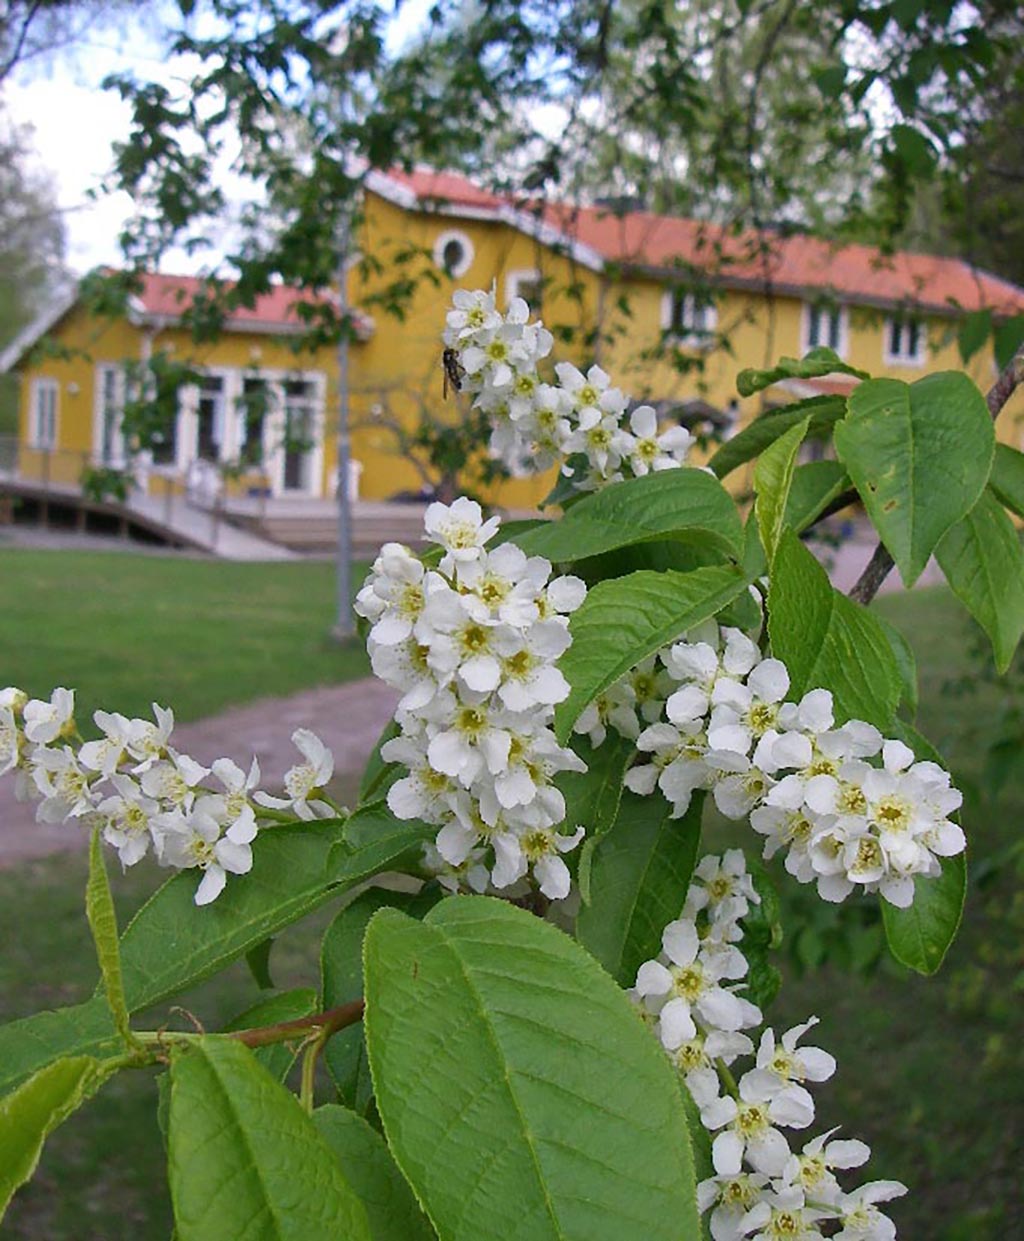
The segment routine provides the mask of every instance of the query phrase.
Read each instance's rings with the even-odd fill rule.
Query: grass
[[[1024,1234],[1024,1199],[1018,1165],[1024,1142],[1024,1053],[1020,1040],[1019,1004],[1024,976],[1024,908],[1019,875],[1008,865],[972,888],[962,932],[941,972],[933,980],[914,977],[888,962],[862,975],[828,966],[801,970],[795,957],[780,954],[787,981],[769,1016],[779,1029],[817,1013],[822,1019],[815,1041],[835,1052],[840,1064],[836,1078],[816,1090],[822,1129],[841,1122],[844,1136],[866,1138],[875,1149],[869,1175],[905,1180],[912,1194],[891,1206],[902,1236],[913,1241],[995,1241]],[[36,1181],[20,1193],[9,1213],[3,1238],[57,1241],[162,1241],[170,1233],[161,1141],[154,1117],[155,1085],[141,1073],[118,1082],[50,1140]],[[4,1019],[85,998],[97,975],[80,910],[85,859],[64,855],[0,876],[0,940],[9,946],[0,959],[0,1016]],[[886,598],[879,609],[907,633],[917,654],[923,694],[917,725],[945,752],[960,781],[976,784],[1006,690],[981,676],[984,667],[970,656],[974,633],[948,591],[937,589]],[[984,876],[986,860],[1017,840],[1024,809],[1024,786],[1007,785],[999,801],[975,804],[966,816],[975,875]],[[236,965],[183,1001],[187,1008],[213,1027],[251,1004],[259,995],[244,966]],[[317,940],[331,911],[283,935],[273,951],[277,985],[315,984]],[[115,880],[122,917],[136,907],[158,876],[141,868]],[[803,905],[789,901],[792,883],[784,889],[787,935],[799,938]],[[951,695],[944,687],[951,678],[975,679],[976,693]]]
[[[132,715],[149,715],[152,701],[171,706],[180,720],[198,719],[240,702],[348,680],[368,673],[367,659],[360,643],[340,647],[331,637],[335,583],[333,563],[318,561],[252,564],[125,553],[4,549],[0,553],[3,606],[0,610],[0,685],[17,684],[33,695],[47,696],[56,684],[77,688],[79,722],[88,722],[97,706]]]

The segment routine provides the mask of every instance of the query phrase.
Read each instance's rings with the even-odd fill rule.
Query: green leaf
[[[86,911],[96,950],[104,992],[117,1030],[123,1042],[130,1047],[135,1042],[130,1027],[123,984],[116,915],[107,874],[100,831],[98,827],[93,829],[90,843],[89,870],[86,888]]]
[[[371,921],[365,944],[367,1038],[379,1112],[395,1159],[444,1241],[621,1241],[625,1237],[670,1241],[699,1236],[693,1165],[686,1114],[672,1067],[619,988],[584,950],[554,927],[502,901],[470,896],[441,902],[421,924],[393,910],[383,910]]]
[[[261,990],[274,990],[274,984],[270,972],[270,956],[275,941],[274,937],[267,937],[246,952],[245,959],[255,982]]]
[[[595,851],[591,871],[591,902],[580,909],[576,929],[577,938],[624,988],[634,984],[639,965],[659,954],[664,925],[680,916],[699,847],[703,794],[696,794],[685,817],[671,819],[672,806],[658,792],[643,798],[627,790],[623,792],[616,822]]]
[[[0,1101],[0,1220],[17,1189],[31,1178],[37,1166],[47,1137],[76,1110],[88,1100],[117,1069],[117,1062],[104,1063],[91,1057],[79,1056],[58,1060],[33,1075],[12,1094]]]
[[[994,332],[994,354],[997,367],[1001,370],[1007,366],[1024,343],[1024,315],[1018,315],[997,325]]]
[[[362,944],[367,925],[376,911],[386,906],[407,907],[413,898],[408,895],[371,887],[339,912],[324,935],[321,946],[321,993],[324,1010],[361,998],[363,994]],[[336,1033],[327,1043],[323,1055],[341,1099],[349,1107],[364,1114],[373,1094],[362,1023],[356,1023]]]
[[[749,397],[783,380],[815,378],[835,373],[849,374],[863,380],[869,378],[868,373],[844,363],[835,350],[822,346],[811,350],[801,359],[783,357],[775,366],[769,369],[744,369],[737,375],[737,390],[741,397]]]
[[[5,1094],[33,1073],[65,1055],[87,1053],[98,1055],[113,1055],[123,1047],[115,1030],[105,996],[99,995],[81,1004],[54,1011],[45,1011],[0,1026],[0,1095]]]
[[[778,541],[782,531],[798,455],[809,426],[809,419],[805,418],[774,442],[760,457],[754,470],[755,512],[762,544],[770,564],[773,559]]]
[[[750,424],[720,447],[711,458],[709,464],[717,477],[723,478],[739,466],[757,456],[785,432],[809,417],[811,431],[832,427],[846,415],[846,402],[843,397],[823,396],[795,403],[778,410],[767,411],[754,419]]]
[[[313,1121],[321,1135],[334,1152],[345,1176],[359,1197],[366,1211],[373,1241],[430,1241],[436,1235],[420,1209],[408,1184],[401,1175],[383,1139],[362,1117],[347,1109],[336,1105],[324,1105],[314,1112]]]
[[[359,799],[361,803],[366,802],[379,795],[383,791],[389,772],[396,770],[396,764],[386,764],[382,759],[380,753],[382,746],[389,740],[399,735],[401,730],[396,720],[392,719],[384,727],[365,766],[359,785]]]
[[[224,1241],[249,1237],[267,1241],[309,1241],[313,1238],[337,1237],[350,1241],[371,1241],[366,1212],[344,1175],[333,1152],[294,1097],[262,1067],[247,1048],[236,1040],[211,1036],[195,1040],[186,1052],[177,1053],[172,1063],[168,1173],[178,1241]]]
[[[906,124],[898,124],[893,126],[890,132],[890,138],[898,155],[911,174],[919,177],[928,175],[935,169],[937,156],[932,143],[918,130]]]
[[[780,904],[776,890],[766,870],[758,861],[749,866],[754,886],[761,899],[759,903],[752,905],[743,920],[743,950],[748,962],[748,973],[744,981],[744,995],[763,1010],[774,1000],[783,982],[780,972],[770,959],[769,954],[778,948],[784,938],[780,918]]]
[[[941,874],[934,878],[915,876],[913,904],[905,909],[899,909],[884,900],[880,901],[887,941],[892,955],[905,966],[925,975],[934,974],[940,966],[959,928],[966,894],[967,873],[965,855],[941,859]],[[919,760],[929,760],[945,766],[941,757],[921,734],[903,721],[896,721],[892,734],[912,748]]]
[[[581,898],[586,905],[590,898],[590,877],[593,852],[601,838],[609,831],[616,818],[623,789],[623,779],[626,768],[636,750],[634,741],[620,735],[612,729],[602,744],[596,749],[585,736],[574,736],[572,747],[588,766],[585,772],[563,772],[556,778],[556,784],[565,797],[566,807],[564,821],[572,829],[577,823],[586,827],[586,836],[580,849],[577,876]]]
[[[315,989],[306,987],[279,993],[265,999],[241,1013],[224,1026],[225,1032],[245,1030],[300,1019],[311,1015],[318,1011],[318,997]],[[284,1081],[295,1062],[298,1052],[297,1045],[280,1043],[254,1049],[253,1053],[257,1060],[279,1081]]]
[[[915,654],[912,646],[901,630],[873,611],[872,615],[877,619],[888,639],[895,659],[901,683],[900,701],[905,704],[911,716],[915,716],[918,708],[918,680]]]
[[[993,425],[984,399],[972,381],[960,372],[938,372],[909,385],[889,378],[862,383],[850,396],[848,417],[835,430],[836,452],[850,474],[882,541],[896,562],[907,587],[915,583],[943,535],[972,509],[983,491],[991,469],[995,442]]]
[[[1024,454],[1002,443],[997,442],[990,479],[990,488],[1002,504],[1019,517],[1024,518]]]
[[[935,555],[952,590],[987,633],[991,641],[998,673],[1005,673],[1010,665],[1024,629],[1024,558],[1019,535],[1010,518],[992,493],[987,489],[970,513],[950,529],[939,544]]]
[[[261,831],[253,846],[254,870],[229,884],[217,902],[199,909],[193,903],[196,875],[186,871],[167,881],[139,911],[121,937],[121,961],[127,1006],[133,1013],[170,998],[220,970],[266,938],[312,911],[340,888],[349,887],[382,870],[412,849],[433,830],[419,823],[398,823],[382,803],[360,810],[346,822],[337,819]],[[41,1013],[0,1028],[0,1092],[54,1059],[63,1055],[110,1050],[113,1027],[104,997],[54,1013]]]
[[[556,734],[563,743],[580,713],[595,697],[641,661],[690,628],[718,613],[747,587],[745,574],[731,567],[707,567],[688,573],[641,571],[595,585],[569,623],[573,642],[558,664],[572,687],[569,697],[555,709]]]
[[[833,694],[838,723],[851,718],[863,719],[884,730],[891,724],[899,698],[901,685],[899,670],[889,640],[875,616],[833,589],[823,568],[790,530],[780,540],[769,590],[769,629],[773,654],[786,664],[791,678],[790,697],[796,699],[813,688],[828,688]]]
[[[962,360],[966,364],[985,344],[992,330],[992,310],[987,308],[969,313],[961,320],[958,332],[958,344]]]
[[[543,523],[514,541],[528,554],[544,556],[554,562],[574,561],[649,540],[669,536],[709,542],[738,557],[742,548],[742,527],[735,502],[715,477],[702,470],[684,468],[656,472],[609,486],[576,503],[559,521]]]
[[[793,475],[785,512],[784,523],[799,533],[811,526],[831,504],[852,487],[848,474],[839,462],[826,459],[806,463],[797,467]]]

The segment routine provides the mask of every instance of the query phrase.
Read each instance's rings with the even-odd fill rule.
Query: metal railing
[[[91,451],[27,445],[11,435],[0,437],[0,521],[12,520],[12,500],[20,496],[38,503],[40,523],[45,527],[51,523],[51,508],[62,505],[75,509],[77,528],[85,530],[89,512],[119,516],[123,536],[132,520],[182,542],[216,549],[225,515],[225,500],[233,480],[224,477],[215,463],[197,459],[185,470],[150,463],[139,457],[129,465],[98,462]],[[258,489],[260,520],[265,516],[267,486]]]

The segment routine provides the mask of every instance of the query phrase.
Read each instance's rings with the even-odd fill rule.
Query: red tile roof
[[[599,254],[606,261],[661,271],[682,266],[716,274],[719,282],[729,285],[763,286],[767,274],[778,293],[817,291],[868,304],[910,304],[945,311],[991,308],[1002,313],[1024,313],[1024,290],[960,259],[901,252],[887,256],[875,247],[857,244],[839,245],[808,235],[780,236],[768,233],[762,240],[750,232],[734,234],[717,225],[641,211],[618,214],[606,208],[549,202],[539,210],[543,222]],[[538,207],[487,192],[459,174],[417,170],[412,173],[392,172],[387,176],[424,202],[445,202],[453,208],[499,209],[516,206],[535,214]]]
[[[312,294],[300,292],[289,286],[281,285],[258,297],[252,307],[237,306],[228,317],[228,323],[235,330],[244,330],[248,327],[266,332],[278,329],[285,331],[301,331],[304,325],[295,308],[302,303],[315,304],[317,300]],[[186,310],[203,285],[199,277],[172,275],[157,273],[142,274],[142,287],[137,297],[144,314],[159,317],[177,318]],[[357,314],[356,321],[357,335],[362,335],[372,327],[371,320]]]

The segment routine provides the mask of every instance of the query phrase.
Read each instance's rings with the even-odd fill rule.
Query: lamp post
[[[337,303],[341,329],[337,346],[338,392],[337,454],[337,614],[332,636],[339,640],[347,640],[354,635],[355,629],[351,601],[351,568],[352,534],[350,485],[349,366],[350,331],[347,274],[351,232],[350,204],[344,204],[339,221],[337,239],[338,262],[337,267],[338,298]]]

